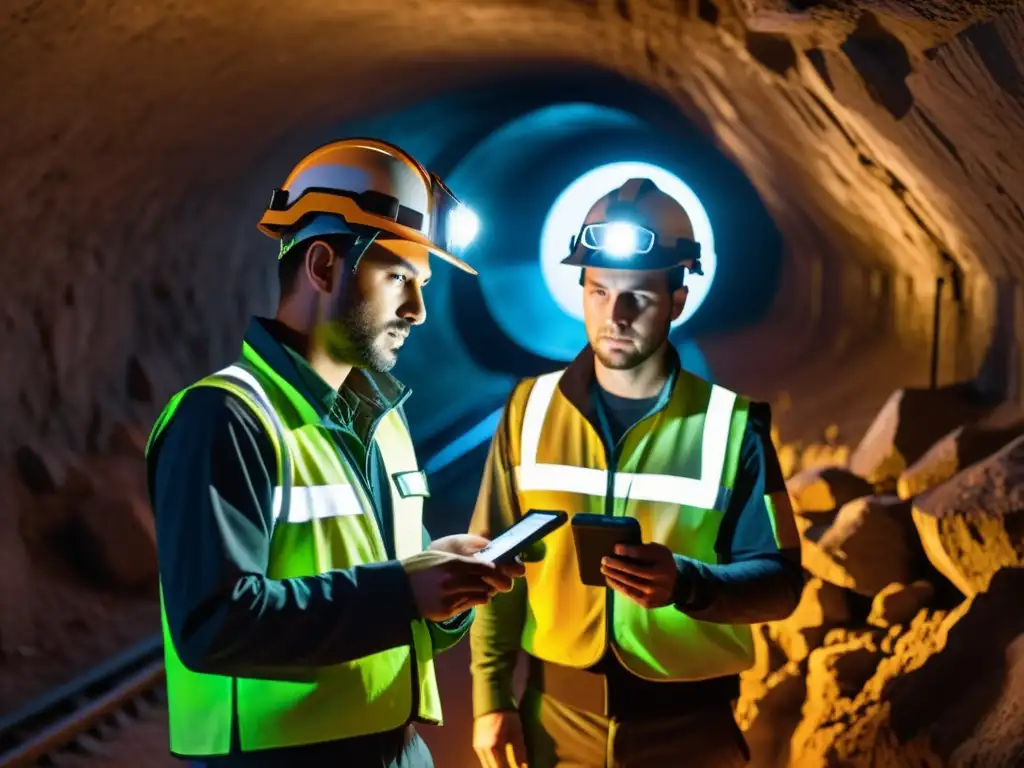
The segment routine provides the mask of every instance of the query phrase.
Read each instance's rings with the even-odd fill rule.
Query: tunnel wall
[[[353,3],[344,10],[310,9],[282,18],[254,15],[228,4],[216,13],[238,14],[231,40],[220,39],[207,14],[180,16],[166,9],[137,19],[112,7],[109,18],[86,8],[59,32],[40,11],[8,17],[4,30],[9,58],[51,33],[78,66],[24,68],[12,57],[10,98],[34,108],[4,125],[5,195],[11,229],[34,232],[35,267],[61,276],[71,264],[78,273],[47,284],[14,268],[24,247],[5,243],[6,342],[13,379],[5,392],[4,453],[60,423],[59,437],[81,447],[118,418],[153,413],[154,403],[126,408],[131,357],[146,357],[159,398],[226,355],[252,297],[273,291],[247,272],[268,246],[244,230],[295,157],[346,119],[517,68],[531,60],[562,68],[593,60],[669,97],[745,170],[783,229],[793,261],[805,258],[798,242],[806,220],[787,211],[823,208],[822,227],[848,232],[846,243],[822,238],[815,258],[861,259],[915,276],[915,292],[900,300],[913,327],[899,329],[906,342],[917,346],[927,335],[930,300],[924,287],[939,268],[937,251],[954,253],[972,286],[984,281],[986,272],[1019,280],[1020,178],[1008,161],[1022,113],[1015,92],[1014,36],[1019,33],[1019,9],[995,19],[952,19],[936,31],[911,33],[912,8],[891,17],[854,9],[837,19],[735,12],[724,3],[714,13],[672,12],[629,2],[622,12],[573,4],[463,7],[417,6],[395,24],[370,22]],[[912,72],[888,88],[877,66],[886,60],[862,29],[865,18],[883,19],[878,38],[903,49]],[[196,331],[155,334],[144,314],[160,306],[193,314]],[[284,42],[288,35],[326,29],[347,37],[310,35],[302,54]],[[75,281],[81,309],[64,309],[54,294]],[[963,338],[984,339],[992,319],[973,315]],[[238,286],[226,317],[217,280]],[[264,79],[244,80],[258,71],[249,54],[274,65]],[[145,272],[164,272],[171,290],[148,285]],[[974,109],[945,112],[939,106],[970,97]],[[822,41],[810,46],[800,29],[814,21]],[[44,102],[37,97],[59,71],[64,78]],[[567,29],[589,45],[566,52]],[[833,307],[823,271],[821,308]],[[775,55],[754,43],[774,34]],[[370,83],[355,98],[344,82]],[[289,93],[287,110],[267,93]],[[326,83],[336,83],[345,97],[335,98]],[[141,322],[123,307],[135,303]]]
[[[44,554],[27,548],[46,511],[10,458],[18,447],[33,444],[50,485],[63,483],[68,456],[105,449],[114,424],[125,420],[146,429],[171,392],[233,358],[246,316],[274,308],[273,247],[253,230],[260,210],[297,158],[356,119],[513,73],[535,80],[573,67],[614,73],[661,94],[735,162],[755,186],[787,242],[782,281],[771,315],[760,327],[707,338],[708,357],[724,381],[766,399],[790,390],[801,411],[781,416],[787,428],[817,428],[855,406],[866,413],[895,386],[926,381],[932,290],[945,253],[960,266],[967,299],[960,312],[943,311],[942,380],[971,374],[988,358],[992,387],[1020,386],[1020,283],[1024,281],[1024,178],[1021,159],[1024,11],[1009,4],[945,4],[940,15],[915,2],[855,2],[838,9],[783,10],[778,3],[711,1],[655,5],[637,2],[433,2],[395,6],[374,2],[285,4],[231,0],[210,4],[113,2],[72,7],[18,1],[0,20],[6,118],[0,122],[0,192],[8,235],[0,244],[0,312],[5,385],[0,390],[0,561],[5,562],[5,586],[0,592],[0,650],[40,647],[45,652],[16,655],[20,675],[55,674],[105,652],[100,639],[87,651],[66,622],[96,629],[111,623],[73,576],[49,567]],[[867,268],[891,274],[890,334],[864,329],[880,312],[862,290]],[[454,343],[442,322],[420,340],[422,350]],[[445,130],[471,136],[473,128],[454,114],[445,116]],[[419,397],[429,390],[430,374],[410,370]],[[423,123],[418,145],[430,149],[430,126]],[[451,389],[452,380],[433,377],[439,389]]]

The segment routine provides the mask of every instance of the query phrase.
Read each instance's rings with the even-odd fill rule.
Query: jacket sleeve
[[[734,624],[750,624],[780,620],[790,615],[798,603],[803,586],[799,539],[788,494],[770,434],[771,414],[767,403],[751,403],[734,487],[720,529],[717,545],[719,563],[711,564],[676,555],[680,575],[676,598],[676,608],[701,621]]]
[[[441,653],[453,647],[465,636],[473,622],[475,614],[474,609],[470,609],[443,622],[427,622],[435,653]],[[423,533],[423,550],[429,549],[432,539],[425,527]]]
[[[470,631],[472,688],[474,718],[495,711],[516,709],[516,700],[513,690],[513,677],[521,646],[520,640],[526,613],[526,579],[516,579],[512,591],[497,594],[488,604],[476,607],[477,614]],[[507,404],[502,420],[492,440],[470,526],[471,533],[492,539],[501,534],[521,518],[510,455],[508,435],[509,409]]]
[[[184,665],[194,671],[222,675],[288,679],[300,670],[349,661],[411,642],[411,621],[417,614],[407,578],[399,561],[366,565],[298,578],[271,579],[267,572],[272,527],[272,500],[277,470],[273,446],[256,415],[239,398],[217,387],[198,387],[187,393],[148,456],[148,474],[156,524],[160,579],[171,638]]]

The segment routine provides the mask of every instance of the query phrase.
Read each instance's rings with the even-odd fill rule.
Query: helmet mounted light
[[[386,142],[370,139],[350,139],[332,143],[312,153],[297,166],[282,189],[274,189],[258,228],[270,237],[281,240],[280,256],[296,244],[312,236],[335,234],[355,234],[363,252],[375,238],[403,240],[418,244],[466,272],[476,275],[476,270],[459,258],[474,241],[480,229],[479,220],[471,210],[460,202],[437,175],[429,172],[402,150]]]

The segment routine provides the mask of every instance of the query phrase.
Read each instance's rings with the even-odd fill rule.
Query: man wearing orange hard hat
[[[488,540],[463,534],[431,541],[422,524],[422,500],[429,495],[426,476],[419,467],[402,409],[410,391],[388,373],[412,328],[426,319],[422,287],[431,276],[431,254],[471,274],[476,273],[459,255],[475,234],[477,221],[441,181],[400,148],[373,139],[349,139],[324,145],[302,160],[272,197],[258,228],[279,242],[280,303],[275,319],[253,318],[236,362],[174,395],[156,422],[147,447],[148,480],[156,519],[172,754],[200,765],[234,768],[303,765],[387,766],[405,768],[432,766],[431,755],[410,724],[442,720],[433,658],[459,641],[472,622],[473,608],[512,586],[523,566],[489,564],[472,557]]]

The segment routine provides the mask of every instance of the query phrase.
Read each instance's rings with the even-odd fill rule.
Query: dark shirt
[[[273,519],[272,500],[277,472],[275,449],[258,418],[240,399],[220,388],[199,387],[189,391],[147,457],[148,478],[156,523],[160,577],[170,634],[178,654],[187,668],[210,674],[287,680],[305,668],[333,665],[411,643],[410,621],[418,615],[402,563],[393,560],[297,578],[275,579],[267,575]],[[286,342],[288,333],[273,321],[257,320],[250,326],[245,340],[317,409],[367,484],[390,557],[394,557],[390,490],[371,430],[386,410],[400,408],[407,391],[391,378],[394,392],[385,394],[364,371],[354,370],[339,393],[331,389]],[[282,764],[347,759],[357,740],[282,750]],[[474,614],[470,611],[443,624],[428,623],[437,653],[455,644],[467,630]],[[218,765],[253,765],[249,757],[207,760]]]
[[[647,398],[633,399],[615,395],[597,385],[596,391],[608,420],[612,445],[618,443],[626,432],[630,428],[649,414],[659,402],[661,396],[655,396]]]

